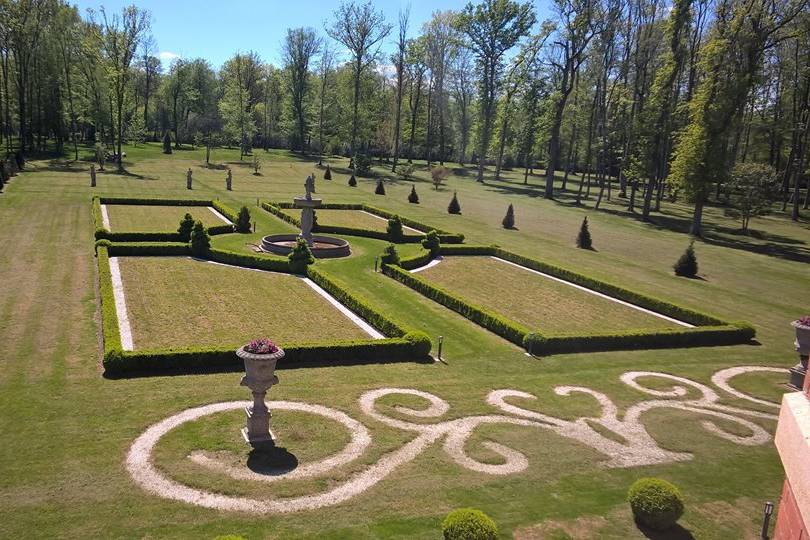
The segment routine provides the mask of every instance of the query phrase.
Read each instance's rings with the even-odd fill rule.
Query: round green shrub
[[[382,264],[387,265],[400,265],[400,258],[398,253],[394,244],[389,244],[384,250],[380,260]]]
[[[306,274],[308,265],[313,264],[315,259],[306,241],[302,237],[297,237],[296,244],[292,251],[288,254],[289,266],[291,272],[297,274]]]
[[[497,538],[497,527],[494,521],[481,511],[476,509],[468,508],[457,509],[449,513],[442,523],[442,529],[444,540],[489,540]]]
[[[432,343],[429,337],[425,333],[418,331],[411,331],[404,335],[403,339],[410,342],[414,346],[418,356],[427,356],[430,352],[432,348]]]
[[[664,530],[672,527],[682,515],[684,511],[683,499],[679,489],[672,484],[664,480],[656,478],[642,478],[633,483],[628,492],[627,498],[637,522],[657,530]]]
[[[438,233],[434,230],[430,230],[425,236],[421,243],[423,247],[431,252],[431,256],[434,257],[438,256],[440,249],[440,239]]]

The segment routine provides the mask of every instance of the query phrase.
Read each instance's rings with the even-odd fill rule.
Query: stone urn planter
[[[251,391],[253,398],[253,404],[245,408],[246,418],[246,427],[242,429],[242,434],[246,441],[252,445],[271,442],[274,440],[270,427],[271,414],[264,400],[267,392],[271,387],[279,382],[278,378],[274,373],[278,360],[284,357],[284,351],[268,340],[257,340],[237,349],[236,354],[244,360],[245,374],[240,381],[240,385],[248,387]]]
[[[799,356],[800,362],[790,369],[790,385],[798,389],[802,389],[807,372],[808,366],[808,357],[810,354],[810,316],[805,316],[791,323],[795,330],[796,336],[794,344]]]

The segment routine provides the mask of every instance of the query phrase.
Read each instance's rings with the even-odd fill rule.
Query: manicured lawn
[[[175,231],[186,213],[190,214],[196,220],[201,220],[206,227],[226,224],[225,222],[211,211],[210,207],[196,206],[164,206],[142,205],[105,205],[107,210],[110,222],[110,231],[115,232],[152,232]]]
[[[317,209],[316,213],[318,224],[322,225],[357,228],[384,232],[387,230],[388,220],[364,211],[354,210]],[[300,211],[291,209],[284,209],[284,213],[300,218]],[[420,234],[422,232],[404,228],[404,232],[408,234]]]
[[[503,536],[645,538],[632,521],[625,499],[627,487],[639,476],[658,476],[678,484],[686,499],[683,537],[736,540],[758,535],[764,500],[778,501],[784,477],[773,442],[744,447],[703,428],[706,420],[734,434],[746,434],[744,426],[680,409],[655,409],[639,416],[659,447],[692,455],[686,461],[622,468],[605,468],[605,456],[570,438],[532,427],[499,424],[477,427],[464,446],[465,453],[482,463],[504,463],[488,443],[497,442],[525,455],[529,467],[517,474],[495,475],[472,471],[450,459],[440,440],[366,492],[334,506],[279,515],[216,511],[159,497],[136,486],[123,465],[131,444],[151,425],[190,408],[250,397],[237,372],[112,380],[104,377],[101,367],[91,196],[186,198],[185,171],[194,167],[194,198],[218,197],[234,209],[247,204],[257,225],[256,235],[216,235],[213,245],[243,252],[263,234],[293,232],[289,225],[256,207],[256,199],[293,201],[316,162],[280,150],[263,154],[262,176],[252,176],[249,156],[240,164],[237,149],[216,149],[211,159],[233,168],[234,192],[224,191],[224,170],[204,168],[204,148],[161,155],[159,143],[126,149],[131,175],[100,174],[96,190],[88,186],[89,161],[32,160],[0,193],[0,245],[11,247],[0,261],[0,433],[0,538],[209,538],[234,533],[250,538],[438,538],[443,517],[455,507],[477,506],[495,519]],[[537,398],[509,398],[517,406],[567,420],[599,417],[603,410],[592,394],[555,394],[556,386],[583,386],[606,396],[616,405],[620,420],[631,406],[652,397],[620,381],[626,371],[667,372],[708,386],[715,371],[734,366],[757,365],[785,368],[796,363],[790,321],[807,312],[810,222],[793,223],[781,213],[752,221],[753,234],[741,235],[720,208],[706,207],[706,236],[695,243],[702,280],[674,278],[671,265],[687,245],[688,205],[666,203],[649,224],[626,212],[627,201],[615,196],[595,212],[593,196],[577,208],[570,203],[577,179],[553,201],[541,198],[541,170],[524,187],[519,171],[508,171],[505,180],[476,183],[474,170],[458,168],[439,191],[433,189],[423,162],[414,175],[421,204],[407,203],[411,182],[388,180],[385,196],[374,196],[374,180],[358,178],[358,188],[347,187],[347,159],[330,157],[334,181],[318,183],[318,195],[328,202],[368,202],[466,236],[469,244],[492,244],[730,320],[749,320],[757,329],[757,345],[557,355],[530,359],[519,348],[374,270],[374,261],[388,242],[351,237],[352,258],[317,261],[351,292],[407,326],[444,338],[443,364],[400,363],[282,370],[267,399],[316,404],[344,412],[368,428],[372,443],[359,459],[317,478],[272,484],[238,481],[194,464],[187,456],[199,450],[248,468],[255,460],[240,439],[245,414],[237,409],[180,426],[157,444],[154,465],[177,481],[228,495],[296,496],[325,492],[413,441],[415,433],[386,425],[362,411],[360,395],[381,388],[409,388],[435,394],[450,406],[440,418],[404,416],[398,406],[426,410],[425,400],[400,394],[381,399],[377,409],[387,416],[425,424],[497,412],[486,400],[492,389],[515,389]],[[183,300],[203,298],[202,284],[214,284],[208,321],[228,321],[234,341],[255,312],[288,317],[313,297],[258,283],[259,273],[236,269],[235,279],[212,279],[212,265],[190,261],[178,268],[154,272],[140,294],[179,308],[154,334],[176,334],[175,343],[196,345],[187,333],[197,332]],[[303,465],[331,454],[347,442],[343,426],[305,412],[273,410],[280,442]],[[777,403],[785,390],[785,373],[746,373],[730,381],[737,389]],[[576,250],[574,240],[583,216],[588,215],[596,251]],[[775,409],[752,404],[718,390],[723,405],[774,413]],[[328,332],[328,325],[306,321],[283,324],[305,335]],[[504,230],[500,223],[509,203],[515,204],[517,230]],[[464,214],[450,216],[445,208],[456,190]],[[644,377],[647,386],[670,391],[674,381]],[[757,417],[751,421],[773,434],[776,421]],[[193,266],[206,269],[196,278],[185,278]],[[338,312],[341,332],[354,331]],[[400,245],[402,256],[419,246]],[[700,396],[693,387],[683,399]]]
[[[551,334],[558,333],[608,332],[635,329],[676,328],[677,324],[671,322],[589,293],[491,257],[458,256],[444,258],[439,264],[422,271],[418,275],[467,300],[530,328]]]
[[[232,345],[236,347],[256,337],[270,337],[280,343],[325,341],[335,339],[368,339],[368,335],[297,277],[291,275],[249,270],[204,262],[188,258],[162,257],[120,257],[119,261],[135,349],[143,349],[215,345]]]

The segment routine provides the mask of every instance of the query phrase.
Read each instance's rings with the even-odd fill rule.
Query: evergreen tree
[[[439,253],[440,249],[440,239],[438,234],[436,230],[432,230],[427,233],[425,237],[422,241],[422,246],[430,251],[432,257],[436,257]]]
[[[198,257],[203,257],[210,251],[210,238],[206,229],[201,221],[197,220],[194,224],[190,238],[191,248],[192,254]]]
[[[382,180],[381,177],[378,181],[375,191],[375,194],[380,195],[385,195],[385,188]]]
[[[163,142],[163,154],[172,154],[172,143],[170,135],[168,130],[164,133]],[[103,165],[102,168],[103,170]]]
[[[388,221],[387,231],[389,239],[393,242],[401,242],[403,238],[403,228],[401,220],[398,215],[393,215]]]
[[[592,239],[589,231],[588,220],[587,215],[583,220],[582,224],[576,239],[576,244],[578,248],[585,249],[593,249],[592,244]]]
[[[502,224],[505,229],[513,229],[515,225],[515,221],[513,204],[510,203],[507,210],[505,217],[503,219]]]
[[[357,182],[355,177],[353,173],[348,180],[348,185],[351,187],[355,187],[357,186]]]
[[[693,245],[695,240],[691,240],[687,248],[675,264],[674,267],[675,274],[679,276],[693,278],[697,276],[698,270],[698,264]]]
[[[184,217],[180,222],[178,229],[179,235],[180,233],[181,241],[185,242],[189,242],[191,235],[192,230],[194,227],[195,222],[190,213],[186,213]]]
[[[240,233],[251,233],[251,218],[249,210],[246,206],[242,206],[239,211],[236,222],[235,226],[235,230]]]
[[[323,178],[326,180],[331,180],[332,178],[330,166],[331,165],[327,164],[326,169],[324,173]]]
[[[306,274],[307,266],[314,263],[315,260],[309,247],[304,239],[299,236],[296,241],[296,244],[291,253],[288,255],[290,272],[298,274]]]
[[[385,249],[381,258],[381,263],[384,265],[400,265],[400,259],[398,253],[394,244],[389,244]]]
[[[412,185],[412,189],[408,197],[408,199],[409,203],[418,204],[419,204],[419,198],[417,193],[415,189],[415,185],[416,184]]]
[[[457,198],[457,194],[455,191],[453,197],[451,201],[448,206],[448,213],[453,214],[461,214],[461,208],[459,202]]]

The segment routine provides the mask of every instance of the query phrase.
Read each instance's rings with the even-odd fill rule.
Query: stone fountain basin
[[[351,253],[349,244],[346,240],[339,238],[320,235],[313,235],[313,245],[310,249],[316,258],[335,258],[348,256]],[[280,255],[286,255],[292,252],[299,235],[295,234],[277,234],[263,237],[261,244],[264,251]]]

